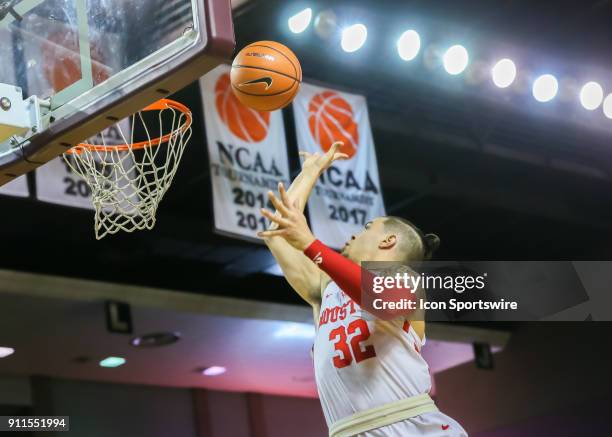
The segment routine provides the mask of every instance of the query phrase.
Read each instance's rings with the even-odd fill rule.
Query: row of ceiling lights
[[[127,361],[124,357],[116,356],[109,356],[99,361],[99,366],[105,368],[116,368],[124,365]],[[226,373],[227,369],[222,366],[211,366],[199,369],[198,372],[205,376],[218,376]],[[9,357],[15,354],[15,348],[4,346],[0,346],[0,359]],[[137,347],[146,344],[140,341],[143,337],[140,337],[132,340],[131,344]]]
[[[612,93],[605,97],[603,87],[595,81],[589,81],[583,85],[578,93],[579,101],[584,109],[592,111],[602,106],[606,117],[612,119]],[[440,54],[443,67],[448,74],[455,76],[465,72],[468,67],[470,59],[468,51],[464,46],[457,44],[449,47]],[[368,32],[366,25],[359,23],[346,26],[340,30],[340,43],[342,50],[348,53],[356,52],[364,46],[367,40]],[[506,57],[492,64],[489,72],[491,80],[496,87],[503,88],[509,88],[517,79],[517,67],[514,61]],[[552,101],[559,93],[559,80],[552,74],[547,73],[535,77],[531,84],[531,91],[535,100],[543,103]],[[409,29],[402,33],[397,42],[397,51],[400,58],[407,62],[415,59],[421,51],[421,37],[415,30]],[[288,18],[288,26],[291,32],[298,34],[307,30],[311,24],[313,13],[312,8],[307,8]],[[331,33],[329,29],[336,27],[335,16],[331,11],[322,11],[315,20],[315,29],[320,36]]]

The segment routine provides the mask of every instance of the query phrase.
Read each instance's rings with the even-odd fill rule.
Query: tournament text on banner
[[[380,185],[375,149],[369,119],[366,100],[363,96],[341,92],[303,83],[293,104],[298,144],[299,149],[312,153],[323,153],[329,149],[333,142],[341,140],[344,144],[338,151],[348,154],[349,160],[335,161],[332,166],[324,172],[315,186],[309,201],[310,222],[315,236],[333,248],[341,248],[351,235],[360,232],[368,221],[376,217],[386,215]]]
[[[256,111],[241,104],[232,93],[229,72],[231,67],[223,65],[213,70],[200,79],[200,85],[204,107],[204,115],[210,166],[211,181],[213,193],[215,230],[219,233],[260,241],[256,236],[257,232],[267,229],[268,225],[267,221],[259,212],[260,208],[271,208],[267,194],[268,190],[276,191],[278,182],[289,183],[289,169],[282,111],[264,112]]]

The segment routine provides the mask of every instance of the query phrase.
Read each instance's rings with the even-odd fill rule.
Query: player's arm
[[[293,247],[282,238],[277,236],[264,237],[265,242],[279,265],[287,281],[296,292],[307,302],[312,305],[316,304],[320,299],[320,274],[318,269],[304,254]],[[288,203],[298,205],[302,212],[312,187],[319,175],[315,170],[303,170],[293,182],[286,193],[283,186],[279,183],[279,195]],[[267,193],[273,205],[277,210],[276,215],[280,214],[279,210],[283,206],[272,192]],[[273,221],[268,230],[274,230],[278,228],[278,224]]]
[[[320,292],[321,272],[303,253],[292,246],[283,238],[279,236],[269,235],[263,238],[282,270],[286,279],[295,291],[306,301],[314,306],[320,302]],[[279,184],[279,199],[270,191],[268,195],[276,211],[274,217],[278,217],[287,212],[284,204],[291,205],[303,215],[304,208],[312,190],[322,172],[332,164],[335,160],[346,159],[347,155],[336,152],[342,143],[334,143],[325,155],[300,153],[305,159],[300,173],[286,192],[282,184]],[[278,223],[272,221],[269,231],[275,231],[278,227]]]
[[[285,196],[281,202],[275,205],[279,214],[275,215],[268,211],[262,209],[262,214],[278,225],[278,229],[270,230],[259,233],[261,237],[281,237],[294,248],[298,251],[303,252],[317,267],[328,275],[348,296],[365,310],[378,317],[386,320],[408,316],[410,312],[403,309],[397,310],[387,307],[378,309],[373,305],[375,299],[382,297],[372,292],[375,274],[331,249],[315,238],[310,229],[302,211],[298,206],[287,201]],[[416,295],[408,289],[388,289],[388,297],[409,299],[416,301]],[[362,288],[362,282],[370,285]]]

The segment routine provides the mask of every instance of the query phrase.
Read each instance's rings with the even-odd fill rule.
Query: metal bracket
[[[23,135],[28,130],[30,126],[22,94],[22,89],[10,84],[0,84],[0,141],[4,141],[9,138],[15,135]]]
[[[11,151],[32,137],[43,129],[42,113],[49,111],[50,105],[49,101],[41,100],[36,96],[32,96],[24,100],[22,94],[21,88],[6,84],[0,83],[0,155]]]

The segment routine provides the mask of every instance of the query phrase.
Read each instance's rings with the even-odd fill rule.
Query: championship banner
[[[204,108],[204,116],[208,147],[211,179],[213,194],[215,232],[261,242],[256,236],[257,232],[267,229],[268,225],[267,219],[261,216],[259,209],[270,207],[267,195],[268,190],[276,191],[278,182],[289,183],[289,168],[282,111],[262,112],[251,109],[241,104],[232,93],[229,72],[231,67],[223,65],[213,70],[199,80]]]
[[[27,181],[27,175],[23,175],[0,187],[0,195],[6,195],[20,197],[29,197],[29,191]]]
[[[315,236],[329,246],[338,249],[354,234],[361,232],[365,224],[373,218],[386,215],[380,185],[374,144],[369,119],[366,100],[363,96],[341,92],[303,83],[299,92],[293,103],[298,144],[299,149],[311,153],[323,153],[329,149],[333,142],[341,141],[345,144],[338,150],[349,155],[349,159],[334,162],[321,177],[314,188],[309,201],[310,223]]]
[[[36,196],[38,200],[68,206],[90,209],[94,209],[91,198],[91,191],[85,180],[78,175],[74,174],[62,157],[58,157],[37,169],[35,173],[36,177]]]
[[[38,200],[61,205],[94,210],[91,190],[84,178],[74,172],[65,160],[60,156],[40,167],[35,171],[36,189],[36,196]],[[86,141],[92,144],[121,144],[130,139],[122,136],[121,131],[125,135],[131,131],[130,119],[124,119],[94,137]],[[126,160],[126,168],[130,168],[133,162]],[[68,158],[75,167],[75,163],[72,157],[68,154]],[[127,181],[122,185],[127,185]]]

